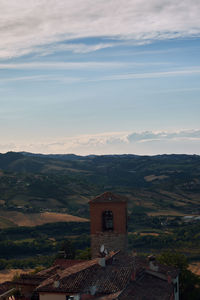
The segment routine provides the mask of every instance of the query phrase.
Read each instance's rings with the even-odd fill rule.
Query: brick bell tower
[[[103,244],[105,248],[109,252],[113,250],[119,250],[126,251],[127,247],[127,202],[125,198],[121,196],[114,194],[110,192],[106,192],[89,201],[90,209],[91,233],[91,246],[92,258],[98,257],[100,254],[100,248]]]

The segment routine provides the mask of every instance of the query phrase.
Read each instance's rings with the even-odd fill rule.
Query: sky
[[[200,0],[194,0],[73,0],[0,0],[0,152],[15,151],[25,151],[37,153],[73,153],[81,155],[98,154],[127,154],[150,155],[175,153],[200,154]]]

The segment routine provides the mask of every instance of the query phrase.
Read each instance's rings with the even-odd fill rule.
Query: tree
[[[78,259],[89,260],[91,259],[91,250],[88,246],[86,249],[82,250],[77,250],[76,253],[76,257],[74,258]]]
[[[65,240],[62,244],[61,248],[60,250],[64,252],[64,258],[69,259],[74,259],[75,257],[75,248],[73,242],[69,240]]]
[[[179,284],[180,292],[180,300],[199,300],[200,298],[200,276],[197,275],[192,273],[188,268],[188,262],[186,256],[180,253],[172,251],[166,251],[168,252],[164,252],[157,257],[158,261],[163,264],[176,267],[180,270]]]

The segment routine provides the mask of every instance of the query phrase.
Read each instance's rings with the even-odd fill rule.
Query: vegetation
[[[124,155],[90,156],[83,157],[74,155],[36,155],[29,153],[18,153],[11,152],[0,155],[0,269],[11,268],[41,268],[41,266],[49,266],[56,257],[64,254],[65,258],[86,259],[91,258],[90,249],[89,222],[61,222],[31,227],[18,227],[12,218],[7,217],[8,212],[21,212],[28,215],[44,212],[58,212],[67,213],[87,218],[89,215],[88,200],[97,195],[107,190],[127,196],[129,200],[128,206],[129,214],[128,228],[129,236],[129,250],[145,254],[154,253],[158,255],[161,262],[178,267],[181,272],[181,300],[200,299],[200,290],[199,278],[188,270],[188,261],[200,261],[200,221],[186,223],[182,216],[199,214],[200,210],[199,202],[200,198],[200,156],[194,155],[160,155],[150,157],[146,156]]]
[[[91,258],[91,250],[88,246],[86,249],[82,250],[77,250],[76,253],[75,259],[90,260]]]
[[[195,222],[187,223],[180,217],[171,218],[165,217],[151,217],[145,214],[131,213],[129,220],[129,248],[130,250],[134,249],[139,252],[150,253],[158,253],[163,250],[172,249],[176,250],[181,249],[182,253],[186,254],[190,260],[199,261],[200,259],[200,221]]]
[[[89,222],[77,223],[73,222],[67,223],[63,222],[59,223],[46,224],[34,227],[23,227],[9,228],[0,230],[0,259],[8,260],[13,259],[26,259],[31,257],[56,255],[59,250],[66,251],[68,257],[90,257],[88,248],[90,245]],[[181,249],[182,253],[186,254],[190,261],[200,261],[200,241],[199,237],[200,227],[200,222],[192,223],[185,223],[181,218],[151,217],[145,214],[141,215],[131,213],[129,220],[129,237],[129,250],[132,251],[133,249],[139,253],[159,253],[163,250],[172,249],[176,250]],[[70,255],[66,247],[72,248],[72,245],[74,249]]]
[[[18,227],[1,229],[0,232],[0,241],[10,240],[14,241],[15,240],[21,240],[33,238],[39,238],[43,239],[52,237],[61,238],[61,239],[65,236],[74,236],[86,234],[89,234],[89,226],[90,226],[89,222],[59,222],[57,223],[51,223],[37,226],[33,227]]]
[[[129,206],[131,209],[137,205],[149,212],[167,212],[174,215],[193,213],[199,211],[200,188],[200,157],[196,155],[161,155],[149,157],[147,156],[123,155],[91,156],[84,157],[72,155],[36,155],[28,153],[17,153],[12,152],[5,154],[0,154],[0,186],[1,194],[0,205],[2,210],[17,210],[26,213],[31,213],[45,211],[51,211],[66,212],[84,217],[88,217],[88,207],[87,203],[89,199],[106,190],[111,190],[128,196],[129,201]],[[5,219],[0,221],[0,226],[6,227]]]
[[[167,251],[158,256],[158,261],[159,259],[160,263],[165,264],[170,266],[174,266],[179,269],[180,273],[179,279],[180,297],[181,300],[199,300],[200,298],[200,276],[198,276],[194,274],[189,270],[188,269],[188,262],[186,256],[177,252]]]
[[[42,256],[32,257],[21,259],[7,259],[9,260],[4,259],[0,259],[0,269],[11,269],[9,268],[18,269],[23,269],[34,268],[39,266],[43,266],[47,267],[51,265],[55,259],[55,255],[50,255],[52,256]]]

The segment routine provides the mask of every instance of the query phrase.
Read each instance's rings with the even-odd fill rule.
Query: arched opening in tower
[[[107,210],[103,212],[102,215],[103,222],[102,223],[103,227],[102,230],[105,231],[113,231],[114,227],[113,226],[113,215],[112,211],[108,210]]]

